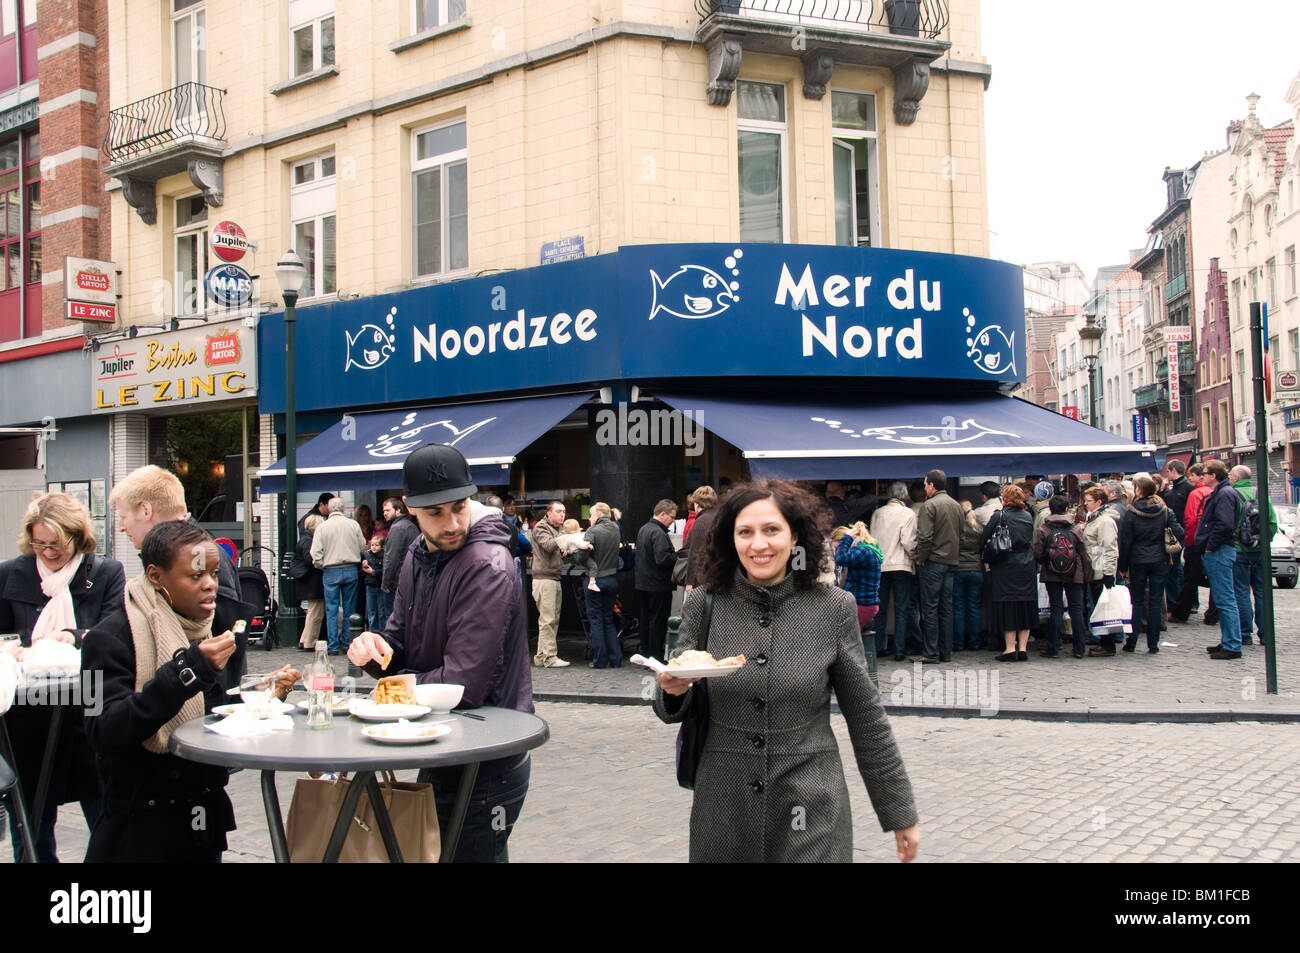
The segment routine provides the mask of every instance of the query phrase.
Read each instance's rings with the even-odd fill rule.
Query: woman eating
[[[101,713],[85,718],[88,738],[99,759],[104,792],[104,812],[90,839],[86,862],[219,862],[226,847],[226,833],[235,828],[234,811],[225,790],[228,768],[185,760],[168,753],[168,738],[177,727],[205,714],[204,693],[218,686],[217,677],[236,649],[235,637],[228,632],[212,638],[210,629],[217,598],[219,558],[215,543],[201,527],[187,521],[170,521],[155,526],[143,540],[140,553],[145,573],[126,584],[124,605],[85,636],[83,671],[103,673],[103,700]]]
[[[702,565],[701,583],[685,600],[677,654],[702,646],[716,658],[743,654],[748,661],[735,673],[708,683],[709,729],[696,776],[690,823],[691,862],[851,861],[852,821],[847,786],[829,716],[830,691],[834,690],[848,727],[858,767],[883,830],[894,831],[900,861],[914,859],[920,837],[911,787],[873,680],[868,676],[854,599],[847,591],[817,582],[828,560],[824,506],[815,496],[787,481],[768,481],[737,486],[719,504]],[[668,724],[683,720],[701,686],[666,672],[660,674],[653,708]],[[712,594],[711,622],[704,632],[705,605]]]
[[[23,647],[48,638],[80,647],[81,636],[121,605],[125,573],[119,562],[95,555],[96,541],[88,509],[68,494],[52,493],[38,497],[27,508],[18,540],[19,556],[0,565],[0,633],[19,633]],[[39,862],[57,862],[55,828],[57,805],[78,800],[88,826],[93,831],[101,810],[99,786],[92,754],[86,743],[80,707],[64,707],[56,757],[39,830],[33,833]],[[15,767],[26,798],[35,797],[52,714],[50,706],[16,705],[5,719],[14,749]],[[22,849],[9,815],[16,862]]]

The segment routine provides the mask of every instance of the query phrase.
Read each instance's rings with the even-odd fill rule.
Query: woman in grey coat
[[[824,516],[819,500],[790,482],[772,481],[738,486],[720,503],[703,564],[703,582],[685,601],[677,653],[703,645],[717,658],[743,654],[747,660],[737,673],[709,682],[710,724],[696,779],[690,825],[691,862],[851,861],[852,822],[847,784],[829,719],[830,692],[833,688],[848,725],[856,760],[883,831],[895,831],[900,861],[913,859],[920,838],[911,787],[876,688],[867,671],[854,600],[847,591],[817,583],[826,556]],[[680,679],[661,673],[653,707],[664,722],[680,722],[690,709],[696,680]],[[706,589],[715,594],[707,642],[702,631]]]

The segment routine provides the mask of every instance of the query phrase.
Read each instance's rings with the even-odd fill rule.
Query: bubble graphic
[[[732,271],[733,275],[737,276],[740,274],[739,273],[738,269],[733,269]]]
[[[973,347],[974,342],[972,338],[967,338],[966,341],[968,347]]]
[[[816,422],[825,422],[825,418],[815,416],[810,419]]]
[[[724,260],[725,267],[730,268],[735,268],[736,262],[736,258],[729,256]]]
[[[733,253],[735,258],[739,259],[743,257],[743,249],[735,249]]]
[[[739,286],[738,282],[734,281],[730,283],[730,287],[733,291],[738,290]]]
[[[829,418],[826,422],[830,427],[839,428],[842,426],[841,422],[836,420],[829,420]]]

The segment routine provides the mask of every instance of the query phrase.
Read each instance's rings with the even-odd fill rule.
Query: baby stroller
[[[261,550],[270,553],[274,564],[274,551],[266,547],[257,546],[247,548],[241,552],[241,564],[236,568],[244,602],[255,609],[246,629],[247,640],[250,647],[260,643],[265,651],[278,645],[275,623],[278,612],[278,604],[275,599],[272,585],[265,573],[257,562]]]

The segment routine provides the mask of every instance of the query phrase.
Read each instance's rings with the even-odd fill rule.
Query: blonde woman
[[[614,607],[618,593],[617,578],[621,534],[610,506],[601,501],[591,506],[591,525],[583,537],[593,548],[587,552],[588,580],[585,594],[590,631],[590,640],[593,658],[588,667],[599,669],[621,667],[622,653],[614,617]]]
[[[19,634],[24,647],[44,638],[69,643],[80,648],[81,636],[122,604],[125,571],[119,562],[95,555],[96,539],[86,506],[63,493],[41,495],[28,506],[17,542],[21,555],[0,565],[0,632]],[[64,708],[57,754],[45,804],[39,807],[40,827],[35,833],[36,856],[40,862],[56,862],[55,823],[58,804],[79,801],[88,825],[93,830],[102,810],[99,785],[91,751],[86,745],[80,708]],[[35,796],[53,709],[44,705],[17,705],[6,716],[20,782],[28,798]],[[20,839],[13,836],[15,860],[19,860]]]

